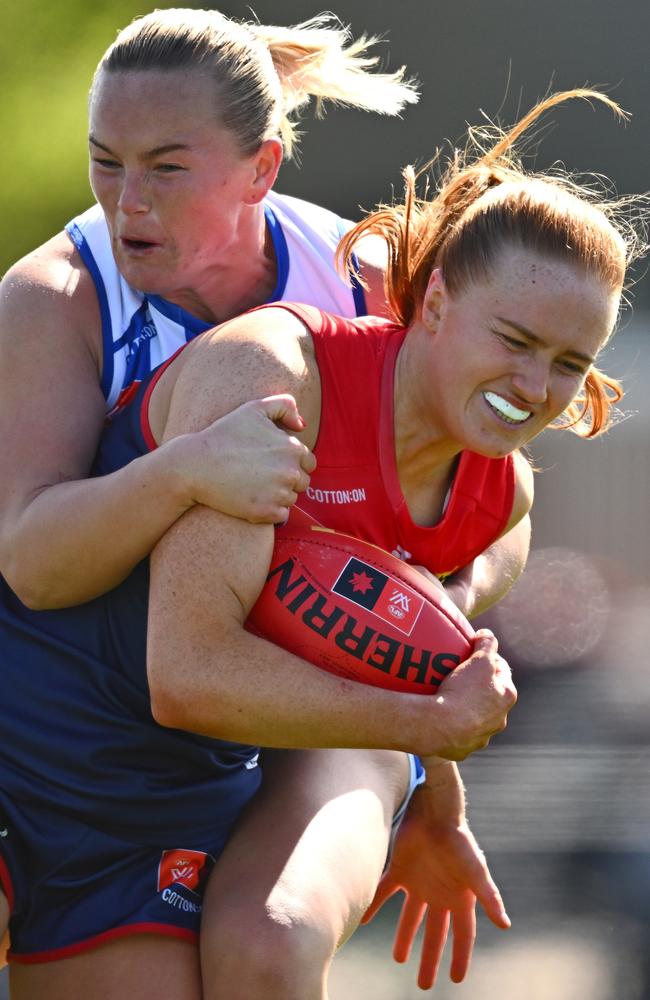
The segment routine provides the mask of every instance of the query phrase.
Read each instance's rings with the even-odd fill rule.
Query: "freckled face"
[[[425,307],[429,316],[434,315],[427,372],[430,379],[427,391],[434,401],[431,420],[439,439],[497,458],[525,445],[566,409],[583,385],[591,365],[608,338],[615,323],[619,297],[596,278],[559,261],[515,248],[504,250],[490,278],[469,285],[451,297],[438,271],[431,279]]]
[[[255,167],[254,158],[242,156],[232,134],[220,125],[211,81],[200,71],[136,71],[99,74],[90,103],[90,181],[96,197],[107,217],[117,266],[130,284],[142,290],[172,297],[175,290],[204,284],[215,264],[228,259],[237,240]]]

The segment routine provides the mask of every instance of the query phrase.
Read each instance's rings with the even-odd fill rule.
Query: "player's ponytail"
[[[605,374],[596,367],[592,367],[588,373],[582,390],[558,420],[551,425],[555,429],[569,429],[581,437],[588,438],[595,437],[607,429],[612,423],[616,405],[622,398],[624,394],[621,382]]]
[[[386,115],[398,115],[407,104],[418,101],[418,94],[413,82],[406,79],[404,66],[393,73],[375,72],[379,58],[368,52],[379,40],[365,35],[353,41],[348,30],[331,14],[321,14],[293,27],[280,27],[264,25],[251,25],[251,31],[267,45],[282,88],[284,107],[280,128],[286,151],[290,156],[295,140],[295,123],[289,116],[309,103],[311,98],[316,98],[316,114],[321,115],[325,100]]]

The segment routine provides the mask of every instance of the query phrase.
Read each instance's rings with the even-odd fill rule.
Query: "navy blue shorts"
[[[48,962],[69,957],[121,936],[140,933],[154,933],[196,941],[198,937],[204,888],[209,874],[227,839],[185,839],[182,844],[168,844],[165,848],[136,844],[89,827],[84,823],[42,807],[10,800],[0,791],[0,885],[8,899],[11,913],[9,962],[24,963]],[[394,817],[390,848],[415,788],[424,780],[424,771],[419,759],[409,754],[410,776],[409,787]]]
[[[0,884],[9,901],[11,945],[8,960],[21,963],[46,962],[68,957],[118,937],[139,933],[154,933],[197,941],[204,889],[210,869],[225,845],[225,837],[222,842],[188,839],[156,848],[119,839],[47,809],[19,803],[11,804],[0,792]]]

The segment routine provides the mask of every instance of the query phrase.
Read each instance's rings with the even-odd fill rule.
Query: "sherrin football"
[[[265,586],[246,623],[246,628],[325,670],[364,683],[403,692],[435,694],[442,680],[473,651],[474,629],[444,592],[412,567],[370,543],[319,526],[304,519],[292,518],[287,526],[277,530],[272,561]]]

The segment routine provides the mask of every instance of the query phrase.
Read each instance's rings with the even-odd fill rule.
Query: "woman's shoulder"
[[[309,359],[313,357],[312,341],[308,324],[301,311],[288,309],[282,304],[272,304],[250,310],[198,336],[181,353],[175,366],[177,373],[182,370],[194,372],[194,377],[211,384],[218,374],[220,379],[224,371],[229,370],[228,378],[239,377],[247,373],[263,374],[279,370],[291,370],[299,377]]]
[[[167,369],[155,391],[159,400],[164,397],[172,401],[162,409],[172,405],[199,429],[248,400],[289,393],[304,407],[306,419],[317,425],[317,395],[313,389],[317,375],[309,333],[300,318],[282,307],[270,306],[250,311],[198,336],[182,349]]]
[[[28,253],[11,266],[2,279],[2,287],[5,294],[16,294],[29,290],[35,293],[46,291],[53,295],[60,293],[70,297],[82,291],[87,283],[92,287],[88,273],[76,248],[65,230],[63,230],[32,251]]]
[[[85,331],[84,336],[95,336],[89,331],[100,330],[98,307],[94,284],[76,248],[66,233],[62,231],[17,261],[6,273],[0,286],[0,324],[3,330],[17,331],[32,324],[55,323],[70,325],[70,332]]]

